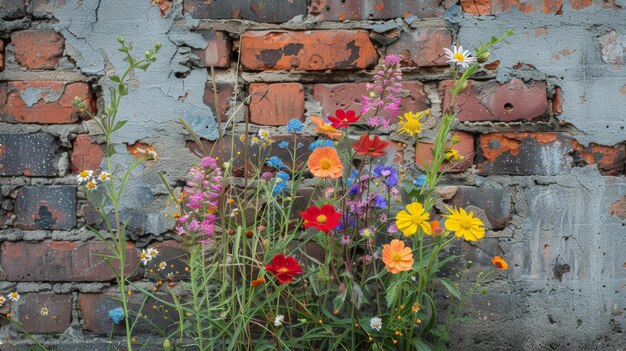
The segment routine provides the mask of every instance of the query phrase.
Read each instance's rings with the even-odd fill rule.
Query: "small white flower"
[[[147,265],[148,262],[152,260],[153,257],[149,254],[149,251],[147,251],[144,249],[142,249],[142,251],[139,255],[139,257],[143,265]]]
[[[97,184],[95,180],[91,179],[86,183],[86,187],[89,191],[93,191],[97,189]]]
[[[93,174],[93,171],[91,170],[84,170],[80,172],[76,177],[80,185],[81,184],[82,184],[88,181],[89,181]]]
[[[15,302],[19,301],[20,297],[20,295],[16,292],[10,292],[7,297],[11,300]]]
[[[166,262],[162,261],[164,262],[160,262],[158,268],[159,272],[160,271],[164,270],[167,266]]]
[[[380,331],[382,328],[382,321],[381,319],[377,317],[373,317],[370,321],[370,327],[373,329],[377,331]]]
[[[4,296],[0,295],[0,307],[6,302],[6,298]]]
[[[100,182],[106,182],[110,180],[110,173],[106,172],[102,171],[98,177],[98,178]]]
[[[258,132],[258,137],[262,139],[269,139],[270,135],[270,133],[268,131],[261,129]]]
[[[148,255],[152,258],[156,258],[159,253],[159,251],[157,249],[153,248],[148,248],[147,251]]]
[[[417,279],[416,276],[412,276],[410,277],[413,282],[416,282]]]
[[[284,315],[279,315],[281,314],[277,315],[274,321],[274,326],[278,327],[282,326],[282,325],[284,321]]]
[[[459,68],[461,70],[468,68],[470,64],[476,62],[476,57],[473,57],[469,50],[463,50],[462,46],[457,47],[456,45],[452,45],[452,50],[444,47],[444,51],[447,59],[447,63],[453,66],[456,64]]]

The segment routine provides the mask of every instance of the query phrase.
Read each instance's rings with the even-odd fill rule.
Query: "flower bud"
[[[487,61],[489,59],[490,55],[490,53],[489,52],[485,52],[477,56],[477,60],[479,63],[483,63]]]
[[[166,351],[172,351],[172,347],[170,341],[167,339],[165,339],[163,343],[163,350]]]
[[[120,36],[117,38],[117,41],[120,43],[124,43],[125,41],[124,37]]]

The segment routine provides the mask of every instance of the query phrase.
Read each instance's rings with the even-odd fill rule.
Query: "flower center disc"
[[[321,223],[325,223],[327,221],[327,217],[326,216],[322,214],[323,215],[318,215],[316,218],[317,222]]]
[[[458,61],[463,62],[465,61],[465,58],[463,54],[461,53],[457,53],[453,55],[454,59]]]
[[[402,255],[399,253],[394,253],[393,256],[393,261],[396,262],[400,262],[402,259]]]
[[[322,159],[320,162],[320,168],[323,170],[327,170],[331,168],[331,164],[330,160],[326,159]]]
[[[470,221],[466,219],[465,219],[460,222],[461,229],[462,228],[466,230],[470,229],[472,226]]]
[[[281,273],[285,273],[289,271],[289,269],[285,267],[282,267],[278,269],[278,272]]]

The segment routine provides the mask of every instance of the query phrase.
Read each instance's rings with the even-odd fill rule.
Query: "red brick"
[[[611,204],[611,206],[609,210],[609,215],[616,216],[622,220],[626,220],[626,195],[624,195],[617,201]]]
[[[3,39],[0,39],[0,72],[4,71],[5,65],[5,44]]]
[[[563,99],[562,92],[560,87],[555,87],[554,98],[553,96],[552,103],[552,112],[557,115],[560,115],[562,112]]]
[[[306,16],[307,9],[305,1],[263,0],[265,1],[251,0],[233,0],[217,1],[195,0],[184,0],[183,5],[185,13],[190,13],[193,18],[208,19],[242,19],[260,22],[273,22],[277,23],[286,22],[292,18],[299,15]]]
[[[604,175],[612,175],[616,176],[624,174],[624,166],[626,163],[626,145],[622,144],[614,147],[599,145],[591,143],[587,148],[575,141],[572,141],[572,145],[576,151],[576,156],[583,161],[581,166],[588,165],[596,165],[600,173]]]
[[[4,275],[4,280],[11,281],[46,281],[50,282],[87,281],[109,281],[114,279],[113,272],[100,255],[110,253],[104,243],[98,241],[86,242],[53,241],[41,242],[9,242],[5,241],[2,245],[2,256],[0,260]],[[128,243],[126,247],[126,273],[130,275],[139,264],[138,253],[132,244]]]
[[[364,30],[303,31],[279,31],[247,31],[241,37],[241,61],[244,69],[253,71],[268,70],[351,70],[369,68],[376,64],[378,56],[374,47],[369,38],[369,33]]]
[[[443,49],[452,46],[452,34],[451,30],[443,28],[420,28],[407,32],[403,32],[398,40],[388,46],[385,52],[387,54],[395,54],[400,56],[402,60],[402,65],[412,67],[423,67],[447,66],[445,55]]]
[[[460,121],[502,121],[533,120],[545,116],[547,112],[548,104],[546,86],[546,82],[534,81],[526,83],[519,79],[514,79],[504,84],[500,84],[495,81],[469,81],[466,89],[457,96],[455,104],[460,111],[458,117]],[[439,84],[439,89],[442,94],[443,106],[447,107],[450,102],[452,81],[445,81]]]
[[[42,124],[55,123],[75,123],[84,115],[71,105],[73,100],[77,95],[92,111],[95,111],[95,99],[88,84],[83,82],[70,83],[55,81],[37,81],[23,82],[13,81],[15,82],[0,83],[0,122],[17,123],[38,123]]]
[[[541,0],[539,4],[536,5],[537,1],[533,2],[529,1],[522,2],[518,0],[460,0],[460,4],[464,12],[471,14],[487,16],[490,15],[497,15],[509,11],[514,8],[517,8],[520,12],[528,14],[542,13],[545,14],[560,14],[564,0]]]
[[[55,185],[53,186],[26,186],[21,188],[17,193],[15,204],[15,213],[16,215],[15,226],[22,229],[31,230],[39,229],[48,230],[69,230],[75,227],[76,221],[76,187],[67,185]]]
[[[229,67],[230,63],[231,45],[229,40],[224,32],[208,30],[197,31],[203,38],[207,44],[206,48],[199,50],[200,49],[193,50],[193,53],[198,56],[203,67],[217,67],[224,68]]]
[[[123,321],[115,326],[108,314],[110,310],[121,307],[121,303],[116,300],[119,296],[117,292],[108,292],[100,294],[79,294],[78,306],[83,324],[82,328],[87,331],[102,334],[108,334],[112,332],[119,335],[125,332]],[[178,321],[177,313],[175,308],[165,306],[152,298],[148,298],[142,308],[141,307],[146,297],[142,294],[138,293],[126,298],[132,316],[141,313],[142,316],[133,330],[135,332],[154,332],[155,328],[162,330],[166,329]],[[158,298],[172,302],[171,295],[158,293]]]
[[[463,160],[452,163],[447,170],[450,172],[461,172],[466,170],[473,164],[475,151],[474,150],[474,138],[472,134],[463,132],[453,132],[453,135],[459,136],[460,140],[458,144],[454,145],[454,147],[464,158]],[[420,139],[416,152],[416,164],[423,169],[424,165],[429,165],[433,160],[433,152],[434,144],[429,142],[421,141]],[[445,162],[440,171],[445,170]]]
[[[98,170],[103,157],[104,147],[94,142],[88,134],[78,134],[73,142],[73,147],[70,159],[71,159],[71,171],[75,174],[80,172],[83,170]]]
[[[576,10],[580,10],[584,9],[593,5],[598,6],[603,8],[618,9],[622,8],[617,4],[616,4],[615,0],[570,0],[570,7]]]
[[[369,0],[354,0],[350,1],[340,0],[313,0],[311,7],[317,7],[317,11],[314,10],[310,11],[320,15],[323,20],[343,21],[346,20],[373,20],[378,19],[405,18],[413,15],[420,18],[439,17],[444,16],[445,8],[440,0],[405,0],[399,1]]]
[[[62,333],[70,326],[71,320],[72,304],[71,302],[72,298],[71,294],[41,293],[30,293],[26,294],[22,294],[19,302],[13,304],[14,314],[15,318],[28,333]],[[47,315],[44,311],[44,307],[47,311]]]
[[[276,83],[272,84],[262,83],[251,83],[249,87],[249,93],[252,97],[250,103],[250,119],[252,123],[263,125],[271,125],[275,126],[286,125],[289,120],[295,118],[302,118],[304,114],[304,97],[303,86],[299,83]]]
[[[227,115],[229,103],[229,99],[233,96],[234,88],[232,84],[222,83],[216,83],[217,92],[218,106],[222,122],[228,121],[229,116]],[[215,115],[216,113],[216,107],[214,99],[214,95],[212,83],[208,81],[205,87],[205,92],[203,98],[204,103],[211,108]]]
[[[15,51],[15,57],[18,64],[29,69],[53,69],[58,65],[59,61],[63,54],[64,48],[64,38],[57,32],[45,30],[27,30],[23,31],[15,32],[11,35],[11,42]]]
[[[314,84],[314,97],[322,106],[324,116],[333,115],[337,109],[353,110],[360,115],[362,106],[361,101],[363,96],[367,94],[366,83],[344,83],[340,84]],[[401,98],[401,105],[399,111],[421,111],[429,108],[430,103],[424,91],[423,83],[419,82],[403,82],[402,87],[409,94],[405,97]],[[374,110],[360,117],[359,123],[365,123],[368,119],[374,115]],[[393,116],[392,123],[398,122],[397,116]]]

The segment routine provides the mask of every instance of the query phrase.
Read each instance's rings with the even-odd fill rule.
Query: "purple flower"
[[[378,164],[373,171],[374,175],[378,176],[383,178],[386,185],[390,187],[397,185],[398,181],[398,172],[393,167],[389,166],[385,166]]]
[[[373,206],[378,208],[381,209],[386,209],[387,207],[387,202],[383,195],[378,194],[373,197]]]

